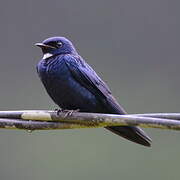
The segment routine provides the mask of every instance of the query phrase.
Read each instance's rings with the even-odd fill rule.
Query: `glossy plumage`
[[[121,107],[112,95],[108,87],[100,78],[92,68],[79,56],[74,47],[70,41],[63,37],[55,37],[44,40],[42,43],[37,44],[37,46],[41,47],[44,55],[48,54],[48,58],[44,58],[38,63],[37,68],[38,74],[48,93],[55,103],[61,108],[65,109],[74,110],[78,109],[82,112],[106,113],[119,114],[126,114],[125,110]],[[150,146],[151,139],[146,135],[144,131],[137,127],[123,126],[118,126],[114,127],[105,128],[119,135],[132,141],[146,146]],[[58,43],[62,45],[60,47]]]

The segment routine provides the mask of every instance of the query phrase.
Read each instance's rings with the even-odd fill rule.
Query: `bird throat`
[[[42,59],[45,60],[53,56],[54,55],[50,53],[46,53],[44,54]]]

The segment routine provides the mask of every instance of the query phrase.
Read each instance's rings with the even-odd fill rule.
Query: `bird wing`
[[[79,58],[74,57],[70,55],[66,55],[65,60],[65,62],[68,68],[74,77],[80,84],[86,88],[96,96],[102,104],[106,111],[104,112],[108,113],[121,114],[126,114],[125,110],[121,107],[112,95],[111,92],[108,87],[99,77],[91,67],[83,60],[79,57]],[[116,134],[132,141],[141,144],[145,146],[150,146],[151,140],[146,134],[143,130],[138,127],[132,126],[109,126],[105,128]]]
[[[110,114],[111,113],[126,114],[125,110],[121,107],[112,95],[112,94],[109,88],[100,78],[96,73],[85,61],[80,58],[79,59],[70,55],[66,55],[65,60],[66,58],[65,62],[68,68],[72,74],[75,79],[83,86],[86,88],[100,100],[103,104],[107,105],[106,108],[108,108]]]

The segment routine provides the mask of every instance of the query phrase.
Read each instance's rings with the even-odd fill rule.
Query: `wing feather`
[[[122,114],[126,114],[125,110],[121,107],[112,95],[110,90],[106,84],[102,81],[96,73],[84,60],[79,57],[74,57],[70,55],[66,55],[66,60],[65,62],[70,71],[74,77],[82,86],[86,88],[97,97],[102,104],[106,109],[106,113]],[[133,126],[118,126],[112,127],[106,127],[106,130],[107,129],[114,133],[130,140],[137,143],[141,144],[145,146],[150,146],[151,140],[146,134],[145,132],[138,127]]]

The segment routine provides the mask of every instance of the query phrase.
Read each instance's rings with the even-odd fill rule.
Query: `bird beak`
[[[53,54],[45,51],[48,51],[45,49],[57,49],[55,47],[48,45],[47,45],[43,43],[36,43],[35,46],[40,47],[42,49],[43,53],[43,58],[41,58],[45,60],[53,56]]]
[[[35,46],[42,48],[46,48],[57,49],[55,47],[41,43],[35,43]]]

